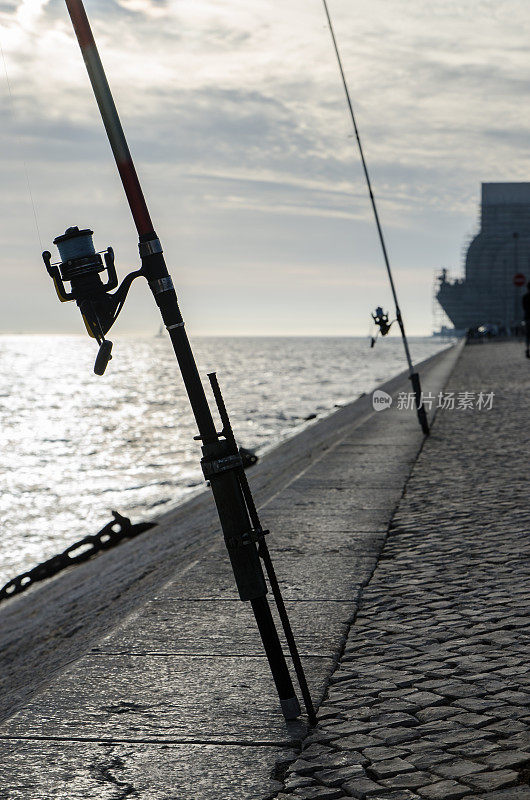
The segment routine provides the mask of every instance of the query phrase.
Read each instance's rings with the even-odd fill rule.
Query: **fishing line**
[[[29,196],[33,212],[33,216],[40,249],[42,250],[43,246],[38,221],[36,206],[32,192],[27,163],[23,157],[23,163]],[[13,119],[15,119],[15,110],[14,99],[11,87],[11,83],[9,77],[8,70],[3,47],[0,40],[0,50],[2,58],[8,91],[9,98]],[[20,146],[22,144],[20,134],[16,133],[16,138]]]
[[[374,194],[357,123],[345,74],[328,7],[326,0],[322,0],[330,31],[342,81],[358,147],[364,174],[369,194],[384,260],[396,309],[396,319],[399,325],[409,369],[409,375],[414,391],[419,422],[424,432],[429,434],[429,428],[424,407],[422,401],[419,374],[414,371],[412,360],[403,322],[391,269],[383,231],[378,212]]]

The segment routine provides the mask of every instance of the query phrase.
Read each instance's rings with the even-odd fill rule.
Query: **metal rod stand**
[[[272,560],[265,537],[267,532],[263,530],[247,478],[242,466],[239,470],[239,479],[251,521],[254,533],[257,537],[259,542],[258,552],[264,563],[289,649],[306,709],[309,721],[312,726],[316,725],[316,715],[303,667]],[[223,427],[223,435],[228,443],[234,455],[238,453],[237,444],[215,372],[209,373],[208,377],[211,384]]]

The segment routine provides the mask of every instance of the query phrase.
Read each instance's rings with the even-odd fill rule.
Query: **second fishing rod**
[[[212,384],[224,430],[217,431],[187,335],[172,280],[166,266],[162,247],[153,225],[91,30],[82,0],[65,0],[80,47],[138,233],[141,268],[129,274],[114,293],[110,293],[118,284],[112,248],[108,248],[103,259],[94,249],[91,230],[72,227],[55,239],[61,258],[60,264],[52,264],[49,251],[42,255],[61,301],[76,300],[89,334],[98,341],[100,347],[94,371],[102,375],[111,357],[112,344],[106,337],[122,308],[132,281],[138,277],[146,278],[169,334],[197,425],[202,446],[201,464],[204,475],[211,487],[240,598],[251,604],[285,717],[292,720],[300,715],[300,709],[267,598],[267,587],[260,559],[263,558],[296,670],[310,723],[315,724],[316,720],[303,669],[268,551],[263,539],[266,532],[261,528],[226,411],[216,379]],[[107,283],[101,281],[100,274],[107,271]],[[65,288],[65,281],[70,283],[70,291]]]
[[[355,115],[332,22],[329,11],[327,0],[322,0],[331,35],[349,111],[353,126],[365,178],[387,273],[395,306],[396,320],[399,326],[405,351],[409,372],[409,377],[413,390],[418,420],[424,434],[429,435],[430,431],[426,413],[422,400],[422,394],[420,376],[414,369],[404,323],[399,304],[385,241],[370,177]]]

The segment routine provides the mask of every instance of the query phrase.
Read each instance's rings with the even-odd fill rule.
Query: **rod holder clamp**
[[[239,536],[234,536],[225,538],[227,548],[232,551],[239,550],[251,544],[258,544],[258,547],[263,541],[265,536],[269,534],[269,530],[264,530],[260,528],[258,529],[252,529]]]
[[[202,459],[201,462],[202,469],[205,479],[210,479],[212,476],[232,470],[238,470],[243,469],[243,462],[241,456],[239,455],[230,455],[215,459]]]
[[[203,441],[203,437],[204,438],[201,434],[198,434],[193,437],[194,442],[195,441]],[[219,431],[221,432],[216,432],[216,436],[219,437],[223,437],[224,435],[224,431]]]
[[[264,537],[270,533],[269,529],[256,528],[251,530],[248,534],[245,534],[245,537],[249,537],[249,541],[259,544],[263,541]]]

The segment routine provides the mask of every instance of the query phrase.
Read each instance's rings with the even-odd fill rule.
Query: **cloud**
[[[267,0],[217,2],[202,0],[87,0],[87,10],[138,168],[158,218],[167,223],[169,245],[185,255],[189,268],[185,278],[203,285],[209,250],[200,233],[208,227],[212,260],[222,259],[221,246],[230,252],[235,295],[238,271],[248,277],[248,263],[261,265],[294,253],[311,261],[318,250],[321,266],[333,258],[366,275],[367,265],[380,263],[371,214],[331,43],[320,3],[298,0],[279,6]],[[526,145],[530,127],[525,102],[530,77],[525,32],[526,6],[517,0],[450,0],[434,6],[425,0],[413,0],[405,5],[391,0],[375,0],[356,14],[347,0],[331,0],[331,10],[383,220],[404,269],[413,269],[428,294],[434,267],[458,258],[462,235],[474,224],[480,180],[524,180],[530,171]],[[13,94],[12,106],[3,105],[0,162],[2,183],[11,187],[1,200],[1,211],[13,231],[21,231],[20,215],[27,202],[23,180],[16,178],[26,160],[44,230],[57,233],[55,220],[77,208],[109,235],[125,225],[120,247],[134,258],[126,209],[82,61],[63,1],[24,0],[0,3],[0,34]],[[30,252],[22,249],[19,258],[29,265]],[[330,282],[351,280],[340,272]],[[421,317],[428,328],[430,304]]]
[[[168,3],[163,0],[117,0],[118,5],[126,10],[134,13],[141,14],[154,19],[160,19],[168,15]]]

